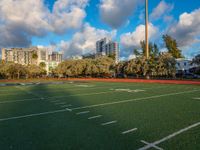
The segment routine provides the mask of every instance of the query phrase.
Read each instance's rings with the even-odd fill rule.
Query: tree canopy
[[[177,41],[170,36],[168,35],[163,35],[163,39],[165,43],[166,48],[168,49],[168,53],[169,53],[175,58],[182,58],[183,57],[181,53],[181,51],[178,47]]]

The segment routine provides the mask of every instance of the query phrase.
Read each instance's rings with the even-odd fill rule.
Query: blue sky
[[[105,36],[111,36],[112,38],[120,43],[121,51],[121,57],[131,57],[133,48],[139,48],[139,41],[144,39],[144,0],[79,0],[37,0],[30,2],[17,2],[13,0],[3,0],[0,2],[1,12],[0,31],[4,31],[2,35],[0,33],[0,47],[23,47],[40,45],[57,48],[63,50],[66,58],[75,55],[80,55],[95,52],[95,41]],[[200,52],[200,0],[172,0],[149,0],[150,37],[150,40],[158,44],[161,51],[165,50],[162,40],[162,34],[169,34],[177,39],[180,47],[183,51],[183,54],[189,59]],[[17,6],[14,13],[10,10],[13,6]]]

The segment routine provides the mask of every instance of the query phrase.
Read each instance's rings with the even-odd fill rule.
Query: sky
[[[120,43],[120,55],[121,59],[133,58],[133,49],[140,48],[140,41],[144,40],[145,26],[144,27],[145,0],[0,0],[0,48],[5,47],[18,47],[43,46],[52,48],[63,51],[65,59],[76,55],[82,55],[90,53],[95,53],[95,44],[97,40],[105,37],[109,37]],[[200,0],[149,0],[149,29],[150,41],[159,45],[160,51],[166,51],[162,38],[163,34],[168,34],[177,40],[179,47],[186,58],[191,58],[200,53]]]

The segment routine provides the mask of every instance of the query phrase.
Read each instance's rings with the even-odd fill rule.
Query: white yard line
[[[155,146],[172,138],[180,134],[189,130],[198,126],[200,126],[200,122],[198,122],[196,123],[191,125],[178,131],[171,134],[157,141],[151,143],[137,150],[146,150],[152,148],[152,146]]]
[[[112,124],[117,123],[117,120],[112,121],[107,122],[100,124],[103,126]]]
[[[87,89],[85,88],[77,89],[76,88],[78,87],[69,87],[69,88],[64,88],[64,91],[62,92],[65,92],[65,89],[68,90],[69,89],[73,89],[69,91],[78,91],[85,90]],[[110,87],[111,88],[122,88],[126,87],[127,88],[128,87],[133,88],[137,87],[138,88],[142,88],[143,90],[143,87],[138,87],[138,85],[132,85],[128,86],[122,86]],[[107,86],[103,86],[93,88],[93,87],[86,88],[88,89],[93,89],[91,90],[96,89],[107,88],[109,89],[109,87],[108,87],[109,85]],[[21,90],[25,91],[22,87],[18,86],[19,87],[15,86],[17,89],[21,89]],[[60,92],[60,90],[56,90],[58,91],[54,90],[55,92],[53,93]],[[149,87],[149,89],[153,88],[154,87]],[[12,94],[15,95],[19,95],[17,94]],[[11,94],[7,94],[5,95],[9,95]],[[41,92],[40,94],[42,94]],[[1,97],[1,93],[0,95]]]
[[[194,98],[192,99],[199,100],[200,100],[200,98]]]
[[[70,97],[77,96],[86,96],[95,95],[104,94],[116,92],[117,91],[110,91],[108,92],[99,92],[95,93],[97,92],[93,93],[78,94],[77,94],[65,96],[60,96],[50,97],[38,98],[40,99],[36,98],[24,99],[20,100],[6,101],[0,102],[0,104],[3,103],[1,104],[6,103],[13,103],[17,102],[32,101],[37,101],[42,99],[43,100],[47,99],[45,100],[55,99],[55,98],[57,99]],[[53,100],[50,102],[58,102],[61,100]],[[144,89],[156,89],[154,88],[150,87],[152,88],[141,88]],[[164,88],[163,86],[162,88]]]
[[[134,129],[130,129],[126,131],[122,132],[122,134],[126,134],[137,130],[137,128],[132,128]]]
[[[70,111],[66,109],[61,109],[63,110],[58,110],[45,112],[32,114],[19,116],[14,117],[4,118],[0,119],[0,122],[11,120],[19,119],[28,118],[36,116],[40,116],[45,115],[58,113],[63,112]]]
[[[95,115],[97,116],[93,116],[88,118],[89,120],[99,118],[103,116],[101,115]]]
[[[69,104],[67,105],[63,105],[60,107],[71,107],[73,105]]]
[[[200,90],[191,90],[193,91],[188,91],[173,93],[166,94],[154,96],[140,98],[132,99],[125,100],[112,102],[99,104],[84,106],[80,107],[72,108],[72,110],[76,110],[88,108],[100,107],[101,106],[113,105],[117,104],[126,103],[130,102],[143,100],[150,99],[158,98],[163,97],[177,95],[188,93],[196,92],[200,91]]]
[[[18,100],[14,100],[4,101],[0,102],[0,104],[9,103],[21,102],[28,101],[36,101],[37,100],[38,101],[42,99],[36,98],[31,98],[33,99],[28,99]]]
[[[58,112],[62,112],[69,111],[78,110],[88,108],[92,108],[101,106],[114,105],[114,104],[127,103],[129,102],[142,100],[151,99],[162,97],[165,97],[170,96],[183,94],[188,93],[196,92],[200,91],[200,90],[193,90],[191,91],[186,91],[182,92],[174,93],[167,94],[154,96],[141,98],[126,100],[122,101],[118,101],[109,103],[104,103],[95,105],[91,105],[80,107],[78,107],[70,109],[66,108],[66,109],[57,110]],[[10,117],[13,119],[4,118],[0,119],[0,121],[9,120],[11,120],[23,118],[28,118],[23,116],[25,116],[32,117],[32,114],[29,115],[26,115],[14,117]],[[50,114],[57,113],[56,111],[54,112],[55,111],[50,111],[49,113],[43,112],[45,113],[41,115]],[[40,116],[36,114],[34,115],[33,116]]]
[[[43,99],[50,100],[51,99],[58,98],[56,99],[63,98],[64,98],[76,96],[85,96],[96,95],[109,93],[113,93],[113,91],[108,91],[110,92],[101,92],[95,93],[97,92],[93,93],[79,94],[70,95],[66,96],[51,97],[44,97]],[[6,101],[0,102],[0,104],[3,103],[13,103],[17,102],[32,101],[38,101],[42,99],[42,98],[31,98],[29,99],[16,100],[10,101]],[[61,100],[53,100],[50,102],[58,102]]]
[[[82,111],[84,112],[80,112],[76,113],[76,115],[80,115],[89,113],[91,111]]]
[[[141,142],[147,145],[151,145],[153,149],[154,148],[158,150],[163,150],[163,149],[157,146],[147,142],[143,140],[141,140]]]

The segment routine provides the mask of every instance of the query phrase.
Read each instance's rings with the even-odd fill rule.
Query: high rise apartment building
[[[49,53],[49,52],[48,48],[38,47],[32,47],[30,48],[3,48],[2,51],[2,60],[4,60],[6,62],[11,62],[18,63],[24,65],[32,65],[30,64],[40,65],[42,62],[46,64],[46,68],[47,72],[48,73],[57,66],[58,66],[58,64],[62,62],[62,58],[63,54],[59,52],[55,52]]]
[[[102,55],[113,56],[115,57],[115,61],[118,62],[119,60],[119,44],[116,42],[115,42],[108,38],[104,38],[96,42],[96,52],[99,57],[100,54],[100,56]]]

